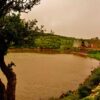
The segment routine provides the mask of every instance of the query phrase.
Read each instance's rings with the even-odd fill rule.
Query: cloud
[[[100,28],[100,0],[41,0],[41,1],[40,5],[34,7],[31,12],[27,15],[27,18],[23,16],[24,18],[28,19],[32,19],[36,18],[39,22],[39,24],[43,24],[49,30],[53,30],[58,34],[69,36],[84,37],[82,38],[90,37],[99,36]]]

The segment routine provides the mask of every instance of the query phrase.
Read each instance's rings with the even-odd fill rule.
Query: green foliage
[[[92,74],[89,78],[87,82],[87,84],[91,85],[91,87],[93,87],[99,84],[100,82],[100,67],[97,68],[92,71]]]
[[[60,100],[79,100],[79,97],[78,99],[77,95],[72,94],[68,96],[63,98],[63,99]]]
[[[90,52],[89,52],[88,56],[92,58],[94,58],[100,60],[100,51],[92,51]]]
[[[20,19],[20,14],[13,14],[10,16],[6,16],[2,19],[1,17],[0,21],[1,23],[4,28],[2,31],[3,37],[5,41],[6,39],[8,48],[10,47],[21,48],[33,48],[50,49],[58,49],[63,50],[72,49],[73,47],[74,38],[69,38],[56,35],[55,35],[51,33],[43,33],[45,32],[44,27],[45,26],[41,25],[40,29],[39,26],[37,26],[37,22],[39,22],[35,19],[31,21],[27,21]]]
[[[38,4],[40,0],[0,0],[0,19],[3,15],[4,16],[8,13],[10,12],[11,14],[11,10],[12,11],[16,12],[14,11],[19,12],[26,12],[30,10],[31,10],[31,9],[34,5]]]
[[[44,32],[43,26],[44,27],[42,24],[40,28],[37,26],[37,22],[39,22],[35,19],[31,21],[27,21],[27,22],[21,19],[20,20],[20,15],[18,14],[19,15],[12,14],[12,16],[7,16],[4,18],[5,24],[4,22],[5,26],[5,29],[3,30],[3,34],[5,34],[5,39],[9,39],[10,45],[11,46],[21,48],[25,47],[29,48],[34,47],[39,48],[54,49],[59,49],[63,50],[70,49],[72,48],[74,39],[73,38],[69,38],[56,35],[45,33]]]
[[[37,33],[38,35],[42,33],[39,32],[43,31],[43,27],[42,30],[35,24],[37,24],[37,20],[35,19],[31,21],[27,21],[27,22],[24,20],[20,19],[20,15],[19,14],[15,15],[17,14],[13,14],[10,16],[6,16],[0,19],[1,25],[4,26],[4,27],[0,34],[4,40],[5,42],[5,40],[7,41],[6,46],[7,44],[8,48],[12,46],[15,47],[20,47],[18,48],[23,47],[30,47],[32,46],[33,48],[34,42],[34,37]],[[38,27],[38,29],[36,28]]]
[[[8,16],[8,14],[12,14],[13,11],[13,13],[15,12],[17,13],[22,12],[26,12],[30,10],[31,10],[31,9],[34,5],[38,4],[40,0],[0,0],[0,55],[4,55],[6,54],[9,47],[10,47],[11,43],[14,44],[15,44],[15,43],[19,45],[20,44],[18,40],[19,38],[23,38],[21,37],[20,37],[19,33],[22,34],[23,34],[23,27],[24,29],[26,28],[22,26],[24,25],[23,22],[21,22],[22,20],[21,21],[19,14],[18,16],[12,15],[14,16]]]
[[[35,39],[35,43],[36,47],[41,48],[54,49],[59,49],[60,47],[60,42],[59,38],[57,38],[53,36],[40,36],[40,37]]]
[[[81,99],[82,98],[88,96],[91,92],[91,88],[88,86],[84,85],[80,85],[78,89],[78,93]]]
[[[54,49],[58,49],[62,50],[71,49],[73,45],[73,39],[64,38],[60,36],[52,35],[46,34],[48,35],[43,35],[36,37],[35,41],[35,45],[37,48],[41,48]]]
[[[66,97],[62,97],[64,98],[60,100],[100,100],[97,98],[100,98],[100,93],[94,97],[96,98],[94,99],[90,96],[89,96],[94,88],[97,86],[98,86],[98,85],[100,82],[100,67],[98,67],[92,71],[90,76],[84,81],[84,83],[79,86],[77,90],[72,92],[73,93],[68,94],[68,93],[64,96]]]
[[[96,68],[95,70],[93,70],[91,74],[88,78],[89,79],[86,79],[84,83],[81,85],[80,86],[78,89],[78,93],[80,97],[81,98],[89,95],[90,94],[92,89],[100,83],[100,67]]]
[[[99,94],[95,96],[95,100],[100,100],[100,92],[99,90]]]
[[[45,33],[44,26],[45,25],[37,26],[37,22],[39,22],[35,19],[31,21],[30,20],[26,22],[25,20],[20,19],[20,14],[11,14],[9,15],[8,15],[0,19],[1,25],[2,26],[4,27],[1,33],[3,37],[3,41],[7,41],[7,43],[3,43],[7,45],[6,48],[5,52],[7,51],[9,47],[20,48],[33,48],[50,49],[60,49],[61,51],[69,49],[72,49],[73,47],[74,38],[69,38],[56,35],[52,34],[52,32],[55,33],[52,30],[51,33]],[[33,0],[35,5],[38,1],[41,1],[39,0]],[[25,9],[27,9],[26,7]]]

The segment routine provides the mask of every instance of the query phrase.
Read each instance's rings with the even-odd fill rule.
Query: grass
[[[89,52],[88,56],[92,58],[94,58],[98,60],[100,60],[100,51],[93,51]]]

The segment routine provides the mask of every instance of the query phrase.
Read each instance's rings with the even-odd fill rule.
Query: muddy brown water
[[[5,57],[6,63],[7,63],[11,61],[14,61],[16,65],[16,66],[14,69],[17,75],[17,79],[16,96],[16,100],[48,100],[48,98],[53,97],[57,97],[64,93],[68,90],[71,89],[73,90],[77,88],[79,84],[83,82],[86,77],[90,74],[91,70],[98,66],[99,62],[97,60],[89,58],[85,58],[69,54],[47,54],[29,53],[10,53]],[[7,81],[0,71],[0,76],[5,83]]]

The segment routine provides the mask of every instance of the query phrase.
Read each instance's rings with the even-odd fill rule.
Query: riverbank
[[[89,50],[91,49],[78,50],[80,49],[76,50],[76,49],[71,50],[73,49],[69,50],[71,49],[66,50],[52,49],[47,49],[33,48],[11,48],[7,51],[10,53],[37,53],[50,54],[72,54],[83,57],[88,57],[93,58],[99,60],[100,60],[100,50],[95,50],[93,49]]]
[[[66,50],[52,49],[47,49],[33,48],[11,48],[7,51],[10,53],[36,53],[49,54],[72,54],[83,57],[88,57],[93,58],[99,60],[100,60],[100,50],[90,49],[81,49],[83,50],[79,49],[72,49],[74,50],[70,49]]]
[[[47,49],[33,48],[10,48],[8,51],[8,53],[34,53],[47,54],[72,54],[85,57],[87,56],[86,53],[81,52],[68,49],[68,50],[52,49]]]
[[[10,48],[8,51],[8,52],[13,53],[45,53],[52,54],[59,53],[61,52],[57,49],[47,49],[33,48]]]
[[[37,53],[39,52],[42,53],[43,52],[43,53],[47,53],[48,52],[48,53],[73,53],[74,54],[78,52],[82,52],[82,53],[80,53],[80,55],[84,55],[85,53],[89,51],[86,49],[85,50],[81,50],[81,49],[75,48],[75,49],[65,49],[65,50],[61,50],[61,49],[47,49],[47,48],[9,48],[8,52],[17,53],[18,51],[19,53],[24,53],[27,52],[27,53],[31,53],[31,52],[37,52]],[[84,53],[84,54],[83,53]]]
[[[91,70],[91,75],[87,77],[89,78],[86,78],[84,82],[81,84],[79,86],[75,91],[70,91],[72,90],[67,91],[67,93],[61,95],[59,99],[52,99],[55,100],[100,100],[100,66],[99,66],[96,68],[92,71]]]
[[[92,51],[88,53],[88,56],[92,58],[94,58],[98,60],[100,60],[100,51]]]
[[[99,100],[100,98],[100,65],[98,65],[97,68],[95,68],[92,72],[91,70],[91,75],[88,76],[88,78],[86,78],[84,82],[81,84],[79,86],[75,91],[70,91],[72,90],[67,91],[67,93],[61,95],[59,99],[52,99],[55,100]],[[92,58],[96,59],[100,61],[100,51],[91,51],[87,53],[86,56],[90,56],[88,57]]]

